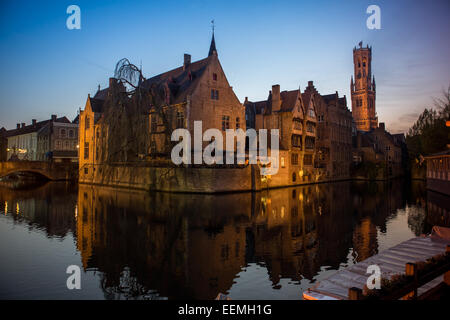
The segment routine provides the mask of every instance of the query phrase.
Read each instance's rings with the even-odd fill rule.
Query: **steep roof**
[[[94,98],[89,98],[90,100],[91,108],[94,113],[101,113],[103,112],[103,108],[105,100],[104,99]],[[103,89],[106,90],[108,89]]]
[[[284,112],[292,111],[294,108],[298,99],[299,95],[299,90],[297,89],[298,90],[285,91],[281,92],[280,95],[282,102],[281,107],[281,111]]]
[[[294,108],[296,104],[297,100],[299,96],[299,90],[295,90],[287,91],[285,90],[280,93],[281,105],[280,112],[291,112]],[[247,101],[244,104],[246,108],[252,108],[255,114],[262,114],[263,111],[265,115],[272,113],[272,96],[270,93],[267,100],[259,101],[255,102]]]
[[[182,66],[158,75],[145,80],[142,85],[145,88],[149,88],[153,85],[162,86],[170,91],[169,104],[177,104],[185,101],[187,96],[195,90],[201,76],[206,69],[207,65],[211,62],[214,56],[209,56],[207,58],[191,63],[186,66]]]

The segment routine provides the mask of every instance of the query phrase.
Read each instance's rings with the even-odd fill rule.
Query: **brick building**
[[[268,135],[271,129],[278,129],[280,137],[279,144],[280,154],[279,169],[278,173],[270,178],[269,186],[273,186],[294,185],[306,182],[315,181],[317,178],[317,173],[314,167],[316,144],[316,133],[317,121],[314,100],[317,98],[315,93],[307,92],[303,93],[299,90],[284,91],[280,92],[280,85],[273,85],[267,100],[252,102],[246,98],[244,104],[246,108],[246,119],[247,127],[257,129],[255,130],[268,129]]]
[[[38,141],[38,132],[45,126],[51,123],[71,123],[66,117],[57,118],[57,115],[52,115],[51,119],[37,122],[34,118],[29,126],[24,123],[17,124],[17,129],[9,130],[5,133],[7,140],[7,155],[6,157],[8,161],[15,160],[27,160],[31,161],[42,160],[37,156],[41,153],[38,149],[39,146]]]
[[[190,54],[184,54],[183,65],[172,70],[144,80],[141,85],[144,90],[156,87],[161,89],[164,93],[165,100],[162,108],[165,119],[162,118],[162,114],[156,112],[154,107],[149,106],[147,117],[148,127],[148,133],[150,145],[145,155],[145,159],[154,159],[167,158],[166,134],[164,120],[168,122],[169,132],[179,128],[186,128],[190,132],[193,144],[194,130],[194,121],[202,121],[202,133],[211,128],[217,128],[225,133],[225,129],[246,129],[244,106],[240,103],[228,81],[219,60],[213,33],[208,56],[204,59],[192,62]],[[85,109],[80,111],[79,121],[80,125],[80,148],[79,161],[81,170],[80,175],[92,175],[87,166],[101,163],[103,158],[98,154],[108,150],[99,150],[99,138],[102,115],[104,111],[104,104],[109,92],[109,88],[97,91],[93,98],[88,97]],[[110,87],[118,80],[110,78]],[[204,142],[204,146],[210,143]]]
[[[362,42],[359,42],[359,48],[353,48],[354,75],[355,79],[354,81],[352,76],[350,85],[352,104],[352,112],[356,126],[358,131],[369,131],[378,126],[378,119],[376,113],[376,108],[375,104],[376,92],[375,79],[372,75],[371,60],[372,62],[372,48],[368,46],[365,48],[362,47]]]
[[[312,81],[310,81],[304,93],[314,93],[316,98],[317,124],[317,145],[316,166],[325,170],[324,175],[327,180],[341,180],[350,178],[350,169],[352,161],[351,157],[352,149],[352,115],[347,106],[346,97],[339,97],[338,93],[326,95],[320,95],[314,86]]]
[[[402,144],[387,131],[386,132],[384,123],[380,123],[378,127],[368,132],[359,131],[356,136],[355,143],[354,158],[358,158],[360,162],[377,164],[382,170],[380,170],[376,178],[380,179],[384,179],[402,176],[404,174]]]

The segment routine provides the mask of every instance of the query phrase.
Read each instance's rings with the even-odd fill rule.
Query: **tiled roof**
[[[299,96],[299,90],[292,90],[290,91],[284,91],[280,93],[281,103],[281,109],[280,107],[281,112],[288,112],[293,110],[296,104],[296,102]],[[267,100],[255,102],[247,101],[244,106],[248,108],[253,108],[255,114],[262,114],[263,111],[265,115],[266,114],[270,114],[272,111],[272,98],[271,93]]]
[[[36,132],[39,130],[48,123],[52,121],[51,119],[47,120],[41,121],[33,125],[34,124],[27,125],[23,127],[16,129],[9,130],[6,132],[6,136],[8,137]],[[56,119],[56,122],[68,123],[72,123],[65,116]]]
[[[281,111],[287,112],[288,111],[292,111],[294,108],[299,97],[299,90],[292,90],[290,91],[284,91],[280,93],[280,95],[282,102],[281,107]]]
[[[170,92],[169,104],[177,104],[185,101],[187,96],[194,91],[199,80],[206,68],[208,64],[215,56],[211,56],[204,59],[191,63],[185,68],[182,66],[161,74],[148,79],[143,82],[143,88],[149,88],[154,85],[161,88],[168,88]]]
[[[101,113],[103,112],[103,108],[105,100],[103,99],[93,98],[89,98],[90,100],[91,107],[93,112],[96,113]],[[106,90],[108,89],[103,89]]]

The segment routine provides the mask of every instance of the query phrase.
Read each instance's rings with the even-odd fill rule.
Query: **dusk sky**
[[[247,97],[253,101],[265,99],[273,84],[281,84],[281,90],[304,89],[310,79],[322,95],[337,92],[346,97],[350,109],[350,78],[353,71],[352,50],[361,40],[373,48],[372,70],[377,83],[377,96],[376,105],[379,122],[385,122],[387,129],[393,133],[406,131],[426,106],[432,105],[432,97],[439,97],[450,84],[450,1],[239,1],[190,1],[28,1],[3,1],[0,5],[0,59],[2,74],[0,81],[0,125],[12,130],[18,122],[30,123],[31,119],[44,120],[55,114],[73,119],[79,108],[84,106],[88,93],[95,94],[99,85],[105,88],[118,60],[125,57],[138,66],[142,64],[144,76],[149,77],[180,66],[183,62],[183,53],[190,53],[194,62],[207,56],[211,38],[211,19],[216,21],[215,37],[219,58],[230,83],[241,102]],[[75,4],[81,8],[81,30],[68,30],[66,26],[67,6]],[[381,30],[370,30],[366,27],[367,7],[376,3],[381,9]]]

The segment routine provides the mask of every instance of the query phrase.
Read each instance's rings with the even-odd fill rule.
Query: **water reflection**
[[[94,273],[105,298],[111,299],[126,298],[212,299],[220,292],[227,293],[244,286],[261,294],[267,280],[263,277],[252,276],[249,266],[257,265],[264,268],[272,291],[285,286],[283,279],[288,279],[296,295],[280,298],[300,298],[300,291],[330,270],[336,270],[377,253],[380,247],[390,246],[429,230],[431,224],[448,223],[448,213],[443,219],[443,210],[426,216],[427,196],[422,183],[407,184],[397,179],[388,183],[343,182],[272,190],[258,193],[245,193],[218,195],[202,195],[137,192],[85,185],[73,186],[64,184],[50,183],[32,191],[1,189],[0,201],[4,204],[3,214],[16,223],[26,224],[32,229],[45,230],[47,237],[63,237],[71,233],[81,259],[80,264],[87,273]],[[401,222],[406,213],[405,229],[393,230],[388,226],[392,221]],[[36,257],[38,263],[45,264],[53,261],[41,261]],[[254,298],[249,295],[241,296],[235,298]],[[395,237],[382,238],[393,233]]]

